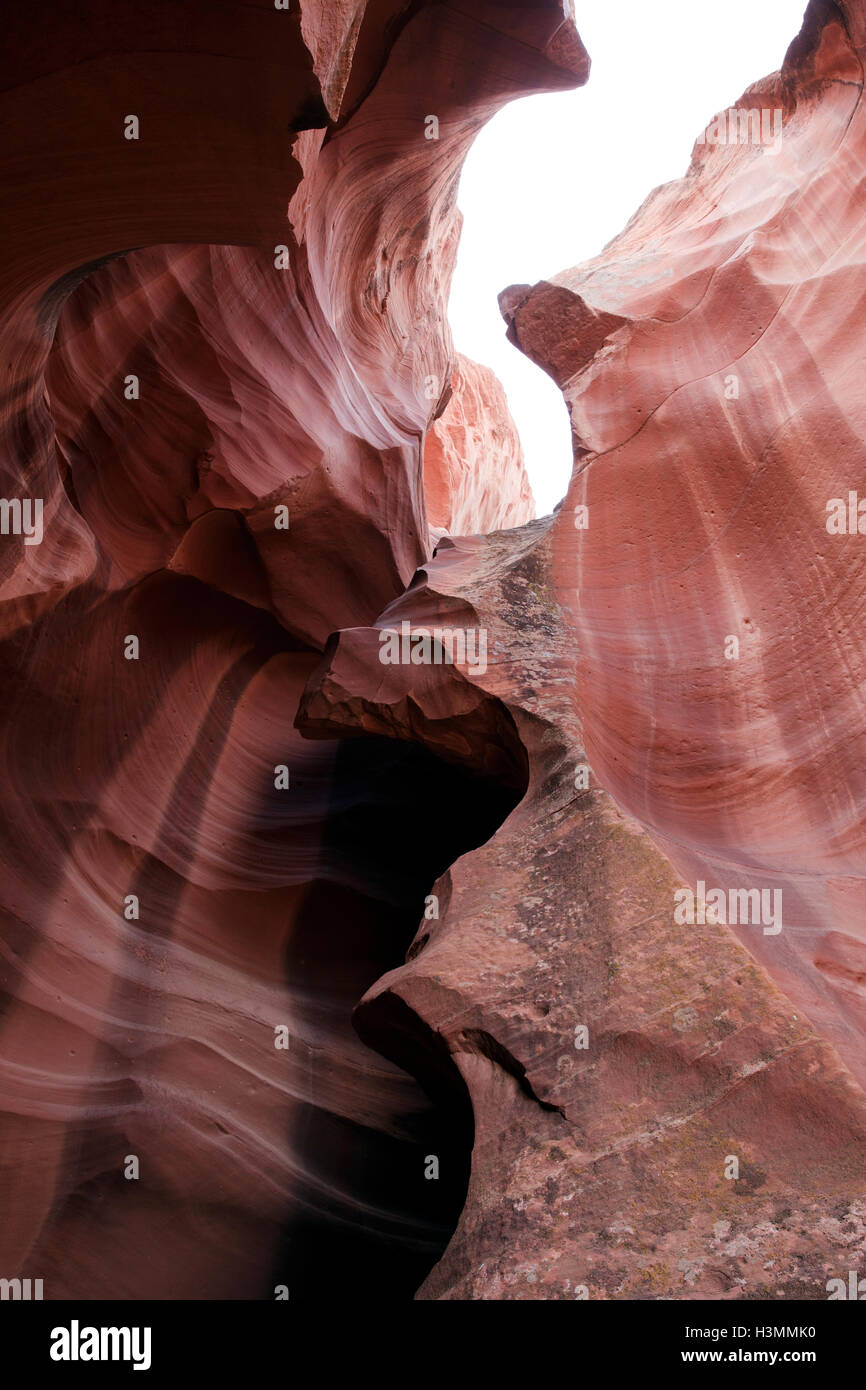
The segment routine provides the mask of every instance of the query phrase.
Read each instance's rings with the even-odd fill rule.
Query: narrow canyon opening
[[[421,745],[369,735],[341,740],[336,752],[319,869],[288,940],[284,956],[286,986],[297,1000],[296,1017],[306,1038],[321,1037],[323,1046],[310,1052],[310,1102],[295,1109],[286,1141],[301,1177],[272,1273],[274,1282],[298,1289],[300,1298],[327,1299],[337,1283],[352,1290],[352,1301],[411,1299],[450,1241],[465,1202],[474,1132],[472,1110],[463,1081],[448,1052],[416,1017],[379,1010],[352,1020],[362,996],[381,976],[403,963],[417,934],[412,954],[422,950],[439,917],[424,918],[434,884],[456,859],[490,839],[520,799],[522,791],[435,756]],[[376,1058],[368,1054],[369,1086],[387,1085],[393,1063],[418,1081],[411,1111],[397,1108],[407,1089],[397,1090],[388,1128],[362,1125],[315,1104],[317,1067],[329,1068],[328,1051],[352,1026],[366,1045],[388,1058],[377,1078]],[[436,1159],[437,1180],[425,1178],[431,1157]]]
[[[655,187],[681,177],[688,166],[693,144],[702,128],[762,74],[778,68],[801,22],[806,0],[778,0],[757,10],[751,0],[732,0],[723,9],[696,7],[691,0],[624,0],[616,5],[575,3],[575,22],[591,58],[589,81],[575,90],[534,95],[511,101],[488,120],[469,150],[461,172],[458,199],[463,221],[449,303],[449,318],[457,350],[497,374],[518,434],[539,517],[553,511],[567,492],[573,463],[569,416],[559,389],[539,368],[506,341],[497,296],[510,285],[533,284],[600,255],[604,247],[619,234]]]

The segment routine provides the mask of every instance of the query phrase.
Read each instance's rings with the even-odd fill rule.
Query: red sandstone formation
[[[441,922],[422,922],[406,961],[371,989],[357,1012],[361,1035],[429,1078],[452,1056],[470,1092],[476,1128],[471,1184],[456,1235],[421,1296],[453,1298],[827,1298],[827,1280],[861,1263],[866,1226],[862,1171],[866,1118],[861,901],[863,819],[858,727],[861,536],[830,534],[827,502],[857,488],[861,396],[856,322],[862,256],[858,190],[866,163],[861,67],[866,41],[866,5],[813,5],[781,74],[751,89],[738,105],[784,112],[781,148],[698,146],[688,178],[657,192],[597,261],[534,288],[514,287],[501,300],[513,340],[560,383],[572,412],[577,469],[557,517],[510,534],[444,544],[410,589],[368,628],[341,633],[305,696],[301,727],[320,734],[354,727],[424,742],[446,758],[515,775],[528,759],[526,796],[489,844],[458,862],[436,888],[448,908]],[[483,668],[378,666],[383,632],[407,622],[421,631],[457,625],[484,630],[496,660]],[[676,922],[676,894],[701,879],[709,888],[782,891],[780,923]]]
[[[535,517],[534,500],[524,468],[521,445],[502,388],[492,371],[458,354],[451,382],[453,393],[442,415],[435,421],[426,438],[424,453],[424,484],[430,525],[456,535],[518,527]]]
[[[586,54],[557,0],[513,5],[303,4],[299,13],[261,4],[145,3],[130,13],[90,0],[78,7],[12,5],[3,46],[4,226],[0,267],[3,497],[44,501],[43,541],[4,534],[0,554],[5,701],[0,746],[6,770],[0,878],[3,1007],[0,1022],[0,1276],[43,1278],[46,1297],[269,1298],[284,1283],[294,1298],[332,1296],[334,1275],[378,1298],[410,1297],[447,1244],[465,1195],[472,1124],[456,1069],[431,1101],[412,1076],[359,1042],[350,1014],[367,987],[403,957],[431,882],[468,846],[488,838],[518,793],[392,740],[310,742],[292,727],[300,695],[333,630],[374,620],[431,552],[421,464],[425,435],[448,402],[453,358],[445,310],[459,222],[454,200],[461,161],[478,128],[511,96],[572,86],[586,78]],[[476,453],[486,478],[460,477],[437,505],[472,531],[509,516],[524,494],[515,444],[503,438],[503,460]],[[458,418],[505,432],[500,398],[482,403],[478,376]],[[441,1181],[424,1181],[425,1154],[440,1155]]]
[[[866,1097],[836,1053],[748,955],[725,925],[674,927],[672,911],[679,879],[643,828],[619,809],[593,776],[583,788],[586,753],[574,692],[575,632],[571,612],[559,603],[556,588],[558,523],[547,518],[516,531],[444,543],[411,588],[369,628],[342,632],[304,697],[300,727],[320,735],[357,728],[424,743],[444,758],[527,788],[519,805],[488,844],[457,861],[433,888],[446,911],[421,923],[405,963],[378,981],[356,1011],[360,1035],[436,1088],[449,1058],[456,1062],[472,1102],[476,1130],[469,1192],[454,1239],[419,1296],[468,1299],[826,1298],[826,1281],[857,1258],[866,1234],[862,1176]],[[478,626],[497,658],[486,667],[381,665],[382,632],[407,620],[414,630]]]
[[[828,503],[863,488],[866,409],[858,344],[864,236],[860,184],[866,169],[866,118],[861,89],[866,36],[866,4],[813,2],[781,72],[749,89],[736,108],[782,112],[782,136],[770,145],[698,143],[686,178],[656,191],[601,257],[533,288],[513,288],[501,298],[512,337],[563,389],[572,418],[577,466],[555,530],[555,591],[574,628],[574,681],[590,763],[603,786],[650,831],[689,884],[782,891],[784,929],[776,934],[734,925],[745,945],[866,1085],[866,729],[860,715],[866,661],[860,621],[866,557],[861,534],[831,534]],[[579,529],[580,507],[588,508],[588,526]]]
[[[334,1268],[359,1297],[502,1298],[822,1298],[866,1237],[860,900],[858,538],[827,533],[824,503],[857,487],[859,185],[866,162],[860,94],[866,3],[813,3],[783,71],[743,100],[786,113],[781,151],[701,146],[687,180],[659,192],[593,265],[503,298],[512,338],[562,384],[574,418],[577,469],[557,516],[529,522],[532,505],[502,397],[484,370],[454,359],[444,313],[459,224],[453,201],[462,156],[482,123],[511,96],[579,84],[587,58],[559,0],[520,3],[246,6],[144,4],[132,16],[92,0],[77,12],[15,9],[2,55],[8,217],[0,266],[3,496],[44,498],[44,539],[2,536],[3,761],[0,1009],[0,1276],[43,1278],[46,1297],[204,1298],[333,1297]],[[784,930],[675,922],[675,893],[699,877],[719,887],[783,887]],[[422,664],[382,659],[415,639],[428,644]]]

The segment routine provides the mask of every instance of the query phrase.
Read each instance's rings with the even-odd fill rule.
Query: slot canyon
[[[554,513],[538,518],[518,434],[495,374],[453,349],[447,302],[460,234],[457,183],[473,138],[506,102],[593,81],[570,0],[144,0],[134,7],[84,0],[79,6],[7,4],[0,48],[5,205],[0,262],[0,660],[4,688],[0,748],[0,1278],[42,1280],[47,1300],[327,1300],[336,1281],[364,1300],[821,1300],[832,1277],[866,1265],[866,651],[857,614],[866,611],[866,445],[865,0],[811,0],[780,70],[730,98],[733,112],[781,112],[778,140],[697,140],[685,176],[656,190],[598,257],[537,284],[501,286],[502,333],[560,387],[570,417],[575,469]],[[777,917],[677,913],[684,889],[742,904],[775,894]],[[39,531],[26,531],[21,499],[38,499]]]

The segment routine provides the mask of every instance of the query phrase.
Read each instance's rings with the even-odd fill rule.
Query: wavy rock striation
[[[458,354],[451,382],[453,393],[445,410],[426,435],[424,454],[424,488],[431,525],[445,533],[460,535],[518,527],[535,516],[534,499],[524,467],[522,449],[501,385],[492,371]]]
[[[46,1297],[232,1298],[332,1296],[336,1269],[364,1297],[410,1297],[446,1245],[464,1200],[473,1125],[456,1068],[431,1098],[408,1072],[360,1043],[350,1013],[365,989],[403,957],[432,883],[466,847],[486,840],[522,790],[390,739],[307,741],[292,727],[301,694],[333,630],[374,621],[431,552],[422,465],[426,432],[448,404],[453,355],[444,311],[460,220],[454,202],[461,161],[478,128],[509,97],[582,82],[587,58],[559,4],[315,4],[279,11],[273,4],[145,3],[130,16],[94,0],[76,8],[12,6],[3,47],[0,101],[7,205],[0,270],[0,345],[4,370],[0,455],[4,498],[43,502],[42,543],[9,533],[0,544],[0,652],[7,694],[2,719],[0,1138],[3,1153],[0,1275],[43,1278]],[[463,477],[453,505],[441,478],[436,496],[450,518],[478,531],[492,518],[486,485]],[[461,417],[506,432],[500,397],[482,401],[482,374],[469,370],[472,396]],[[516,441],[502,438],[510,506],[527,497]],[[442,1165],[439,1182],[424,1179],[429,1154]]]
[[[866,5],[813,3],[780,73],[750,88],[733,111],[762,111],[782,133],[766,144],[697,144],[687,177],[657,190],[600,258],[532,288],[514,287],[501,298],[512,338],[560,384],[571,412],[577,465],[556,531],[555,594],[571,615],[578,653],[573,674],[590,763],[605,786],[648,829],[689,883],[782,893],[782,931],[732,925],[751,952],[832,1043],[863,1085],[866,1080],[866,775],[863,697],[866,663],[860,620],[866,588],[866,541],[847,521],[850,495],[863,487],[866,404],[859,367],[864,248],[861,210],[866,154],[863,59],[866,48]],[[845,533],[838,532],[835,500],[844,507]]]
[[[858,345],[866,2],[814,0],[783,69],[740,102],[784,113],[780,148],[699,146],[686,180],[658,191],[597,262],[502,297],[512,339],[559,381],[572,412],[577,468],[564,506],[537,522],[503,398],[484,370],[453,356],[444,312],[460,221],[453,202],[462,157],[480,125],[511,96],[580,84],[589,64],[561,3],[222,5],[145,3],[131,18],[93,0],[75,14],[12,10],[0,84],[10,209],[0,264],[0,345],[5,368],[0,443],[4,496],[44,501],[44,537],[1,537],[0,656],[4,669],[0,972],[0,1275],[43,1278],[46,1297],[205,1298],[332,1297],[336,1268],[357,1298],[826,1298],[826,1281],[856,1266],[866,1233],[859,738],[860,536],[829,533],[825,503],[856,488],[861,446]],[[700,878],[725,889],[782,891],[782,928],[675,919],[677,893]]]
[[[358,728],[417,741],[466,766],[526,769],[527,793],[494,838],[455,864],[437,888],[449,904],[444,922],[422,924],[405,962],[372,987],[357,1010],[360,1034],[423,1077],[453,1058],[470,1092],[476,1129],[470,1186],[456,1236],[421,1291],[433,1298],[826,1299],[827,1281],[862,1263],[866,1051],[863,1040],[863,803],[860,748],[862,535],[832,533],[833,501],[856,489],[862,468],[862,391],[857,347],[863,242],[860,190],[866,165],[862,80],[866,5],[813,3],[781,73],[752,88],[736,107],[782,114],[779,146],[699,144],[686,179],[658,190],[598,260],[535,287],[514,286],[501,297],[511,339],[559,382],[571,410],[577,467],[557,516],[504,535],[444,542],[407,592],[368,628],[340,633],[303,699],[301,727],[314,734]],[[384,633],[406,621],[420,631],[457,624],[485,632],[490,661],[449,668],[376,667]],[[727,894],[721,920],[678,921],[684,886],[701,882]],[[779,916],[750,917],[765,891]]]
[[[471,1098],[475,1129],[470,1185],[457,1232],[419,1296],[466,1299],[826,1298],[826,1281],[851,1267],[866,1235],[862,1177],[866,1095],[808,1018],[777,989],[724,924],[676,928],[672,919],[679,878],[647,833],[591,778],[573,684],[576,635],[572,611],[557,600],[558,522],[546,518],[516,531],[444,543],[410,589],[369,628],[340,633],[303,698],[300,727],[315,735],[357,729],[423,743],[447,759],[527,786],[519,804],[488,844],[458,860],[433,889],[448,909],[441,921],[422,921],[405,961],[370,988],[356,1012],[360,1036],[422,1077],[431,1092],[448,1061],[456,1063]],[[382,634],[406,621],[417,631],[475,625],[487,634],[488,667],[415,667],[378,665]]]

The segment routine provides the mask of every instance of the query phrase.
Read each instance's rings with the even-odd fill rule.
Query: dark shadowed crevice
[[[523,1094],[534,1101],[543,1109],[561,1114],[565,1113],[561,1106],[543,1100],[537,1095],[528,1078],[525,1066],[500,1042],[487,1031],[479,1029],[466,1029],[458,1036],[459,1050],[481,1056],[492,1062],[514,1078]]]
[[[452,862],[492,837],[523,793],[439,758],[419,744],[363,735],[340,741],[321,851],[321,869],[289,940],[284,971],[291,993],[309,1001],[306,1025],[311,1031],[324,1004],[346,1029],[353,1024],[363,1042],[416,1079],[399,1078],[391,1130],[354,1123],[316,1103],[316,1067],[327,1065],[324,1052],[310,1062],[312,1102],[294,1109],[289,1138],[297,1184],[274,1270],[274,1284],[287,1284],[292,1298],[315,1301],[333,1297],[335,1286],[352,1287],[354,1300],[411,1299],[443,1253],[454,1232],[465,1201],[474,1135],[473,1115],[466,1088],[446,1048],[414,1014],[396,1017],[395,1007],[355,1006],[381,975],[402,964],[423,919],[425,897]],[[382,1059],[370,1053],[368,1085],[374,1086]],[[425,1178],[428,1157],[438,1158],[439,1179]]]

